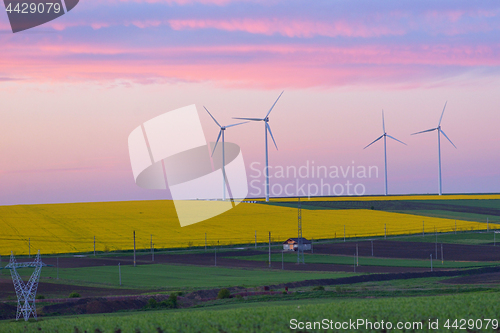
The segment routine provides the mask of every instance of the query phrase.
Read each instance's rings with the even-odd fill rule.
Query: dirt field
[[[435,244],[431,243],[388,241],[378,240],[374,242],[374,257],[416,259],[428,259],[431,253],[435,256]],[[73,291],[79,292],[84,297],[119,295],[135,295],[145,291],[137,290],[104,288],[76,286],[58,283],[49,283],[42,279],[39,290],[44,290],[44,297],[49,298],[67,297]],[[500,247],[472,245],[443,244],[445,260],[466,261],[500,261]],[[102,258],[90,256],[84,257],[59,257],[59,268],[75,268],[97,266],[116,266],[119,262],[123,265],[130,265],[134,263],[132,255]],[[169,264],[214,266],[215,260],[213,250],[205,253],[181,254],[156,254],[154,264]],[[262,254],[262,251],[257,251],[253,250],[218,252],[217,257],[217,266],[231,268],[258,269],[268,269],[268,264],[264,261],[255,261],[224,258],[234,256],[250,256]],[[350,265],[316,264],[297,265],[293,263],[284,263],[285,270],[296,271],[354,272],[354,267]],[[314,245],[314,254],[352,255],[357,247],[355,242]],[[356,273],[409,273],[428,272],[430,268],[369,266],[357,266]],[[15,292],[9,275],[5,270],[0,281],[0,299],[15,299]],[[500,275],[483,276],[466,277],[450,279],[450,283],[495,283],[500,280]],[[358,242],[359,256],[371,256],[371,241]],[[137,260],[138,265],[152,264],[151,255],[138,255]],[[45,263],[56,266],[56,258],[43,258]],[[281,262],[272,262],[270,266],[274,269],[281,269]],[[440,244],[438,244],[438,258],[440,258]],[[443,271],[443,269],[436,266],[435,271]]]
[[[157,264],[173,264],[207,266],[214,266],[215,262],[215,258],[213,250],[206,253],[188,254],[155,254],[155,262],[151,262],[151,255],[140,255],[136,257],[136,261],[137,265]],[[116,266],[119,262],[123,265],[133,265],[133,256],[123,256],[102,258],[98,257],[89,256],[87,257],[73,257],[59,258],[59,268],[77,268],[97,266]],[[267,262],[261,261],[244,260],[224,258],[234,256],[244,256],[261,255],[263,251],[246,250],[248,251],[238,251],[222,252],[217,254],[217,266],[231,268],[266,269],[269,267]],[[284,263],[285,270],[300,271],[352,272],[354,271],[353,265],[310,264],[302,265],[297,265],[294,263]],[[421,272],[428,271],[428,268],[401,267],[365,266],[356,267],[356,272],[363,273],[388,273],[411,272]],[[48,264],[56,266],[56,258],[44,258],[43,261]],[[281,262],[271,262],[271,268],[276,269],[281,269]]]
[[[155,256],[155,261],[158,263],[183,264],[206,266],[213,266],[215,263],[214,253],[208,253],[206,254],[172,255],[163,255]],[[294,263],[284,263],[284,269],[294,271],[315,271],[338,272],[353,272],[354,269],[352,265],[313,264],[307,263],[304,265],[298,265]],[[231,268],[266,269],[269,267],[267,262],[262,261],[244,260],[224,258],[221,253],[217,259],[217,266]],[[430,270],[430,268],[398,267],[368,266],[359,266],[355,268],[357,273],[386,273],[409,272],[421,272]],[[271,262],[271,268],[278,269],[282,268],[281,262]],[[241,252],[225,252],[223,256],[241,256]],[[262,254],[262,252],[254,251],[247,251],[254,255]]]
[[[104,288],[83,286],[78,286],[58,283],[40,282],[38,290],[43,290],[43,296],[48,299],[53,298],[67,298],[71,292],[78,292],[83,297],[107,296],[116,295],[135,295],[145,292],[143,290]],[[17,300],[12,280],[9,278],[0,279],[0,299],[4,300],[8,299]]]
[[[417,259],[428,260],[431,253],[435,258],[436,248],[435,243],[389,241],[382,240],[373,241],[374,256],[381,258]],[[458,261],[500,261],[500,246],[443,244],[444,259]],[[75,268],[97,266],[116,266],[119,262],[123,265],[133,265],[133,255],[102,258],[98,256],[75,257],[59,257],[59,268]],[[173,264],[211,266],[215,265],[215,257],[212,249],[205,253],[181,254],[155,254],[155,264]],[[242,251],[229,251],[217,253],[217,266],[234,268],[263,269],[269,268],[267,262],[225,258],[233,256],[250,256],[262,254],[264,252],[252,250]],[[330,244],[315,244],[314,249],[314,254],[352,255],[356,250],[356,242],[342,242]],[[285,263],[285,270],[344,272],[353,272],[353,267],[349,265],[315,264],[297,265],[293,263]],[[427,271],[428,268],[367,266],[358,266],[355,271],[362,273],[385,273],[420,272]],[[371,241],[363,241],[358,243],[359,256],[371,256]],[[137,265],[152,264],[151,256],[142,254],[136,257]],[[56,266],[56,258],[43,258],[45,263]],[[275,269],[281,269],[281,262],[272,262],[271,267]],[[438,259],[441,259],[441,244],[438,242]]]
[[[389,258],[414,259],[429,259],[431,253],[435,257],[436,248],[435,243],[390,241],[377,240],[373,242],[374,257]],[[444,260],[463,261],[500,261],[500,246],[474,245],[443,244]],[[352,255],[356,250],[356,242],[341,243],[318,245],[314,245],[314,253],[323,254]],[[371,241],[358,242],[359,256],[371,256]],[[438,259],[441,259],[441,244],[438,242]]]

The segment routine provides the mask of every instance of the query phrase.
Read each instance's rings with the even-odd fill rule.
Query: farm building
[[[290,238],[283,242],[283,248],[284,250],[295,251],[298,249],[298,242],[299,238]],[[302,246],[301,250],[308,251],[306,250],[311,250],[311,241],[308,240],[304,238],[302,238]]]

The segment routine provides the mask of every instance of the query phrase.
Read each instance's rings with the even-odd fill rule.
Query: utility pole
[[[435,244],[435,252],[436,256],[435,257],[437,261],[438,256],[437,251],[438,253],[437,246],[437,232],[435,228],[436,241]]]
[[[356,243],[356,266],[359,266],[359,256],[358,247],[358,243]]]
[[[269,232],[269,261],[268,259],[269,264],[269,268],[271,268],[271,232]]]
[[[433,271],[432,260],[432,254],[430,254],[431,266],[431,273]]]
[[[282,271],[284,268],[284,252],[282,249]]]
[[[441,242],[441,252],[442,266],[444,263],[443,248],[443,244]]]
[[[151,249],[152,261],[154,261],[153,242],[152,235],[151,233],[150,247]]]
[[[301,205],[300,196],[298,199],[298,238],[297,240],[298,244],[297,255],[298,253],[297,261],[298,259],[297,264],[300,264],[301,258],[301,251],[302,253],[302,261],[304,261],[303,254],[303,250],[302,221]]]
[[[374,255],[373,244],[373,240],[371,240],[371,248],[372,258]]]
[[[134,267],[136,267],[136,240],[135,229],[133,232],[133,247],[134,245],[133,252],[133,257]]]

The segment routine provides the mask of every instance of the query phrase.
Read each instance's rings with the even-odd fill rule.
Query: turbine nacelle
[[[220,129],[219,134],[217,138],[216,143],[212,152],[212,157],[215,150],[216,148],[223,131],[224,131],[228,128],[246,123],[249,121],[233,124],[224,126],[220,125],[217,121],[211,114],[205,106],[204,107],[204,108],[214,121],[219,127]],[[223,139],[223,144],[224,142],[224,137]]]
[[[447,103],[446,101],[440,118],[437,128],[434,128],[410,134],[413,135],[419,134],[423,133],[430,132],[437,130],[438,132],[438,138],[441,133],[442,133],[447,140],[457,149],[457,148],[453,142],[451,140],[445,133],[442,129],[441,124],[445,110]]]
[[[405,145],[407,145],[407,144],[387,134],[385,127],[385,124],[384,113],[382,109],[383,130],[383,135],[382,135],[375,140],[371,143],[365,147],[363,148],[365,149],[367,148],[381,139],[385,137],[388,137],[392,139]]]

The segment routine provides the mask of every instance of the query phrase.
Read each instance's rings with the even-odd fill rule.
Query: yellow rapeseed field
[[[32,255],[39,249],[42,254],[48,254],[93,251],[94,235],[96,239],[96,251],[124,250],[133,248],[133,231],[136,231],[137,248],[150,248],[151,234],[155,248],[163,248],[201,246],[205,245],[205,232],[208,246],[218,245],[253,243],[256,233],[258,242],[267,242],[269,233],[273,241],[283,241],[290,237],[297,237],[297,209],[293,208],[247,203],[242,203],[223,214],[202,222],[181,228],[178,221],[172,201],[142,201],[0,206],[0,255],[8,255],[12,250],[16,254],[27,254],[30,242]],[[405,234],[422,232],[423,223],[426,232],[452,231],[455,227],[455,220],[369,210],[307,210],[303,209],[303,237],[316,239],[329,238],[344,238],[344,225],[346,237],[365,236]],[[469,222],[456,220],[457,230],[486,229],[486,223]]]

